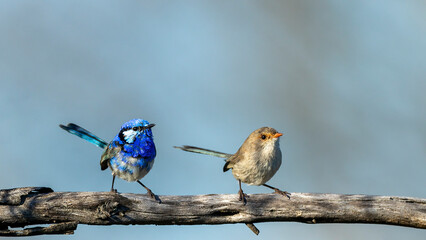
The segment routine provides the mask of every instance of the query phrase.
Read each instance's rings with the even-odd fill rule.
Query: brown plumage
[[[210,155],[226,158],[226,162],[222,170],[225,172],[231,169],[234,176],[239,182],[240,190],[239,189],[240,200],[246,203],[246,199],[241,187],[241,182],[251,185],[262,185],[271,188],[277,193],[289,197],[290,193],[275,188],[266,184],[266,182],[270,180],[278,170],[281,165],[282,157],[281,151],[279,145],[279,137],[283,135],[273,128],[267,127],[262,127],[251,133],[235,154],[227,154],[207,149],[190,146],[175,147],[186,151]]]

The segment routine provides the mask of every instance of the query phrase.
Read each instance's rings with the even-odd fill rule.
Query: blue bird
[[[70,122],[67,126],[58,125],[63,129],[105,150],[101,157],[100,164],[102,170],[109,168],[111,169],[113,177],[111,191],[116,192],[114,188],[114,182],[116,176],[127,181],[136,181],[147,190],[147,194],[149,195],[160,203],[161,201],[152,191],[141,182],[139,180],[145,176],[150,171],[153,166],[156,155],[156,150],[151,129],[156,124],[151,124],[147,121],[142,119],[132,119],[122,125],[120,131],[109,144],[105,141],[83,128]]]

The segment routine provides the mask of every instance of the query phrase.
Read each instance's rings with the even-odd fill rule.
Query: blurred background
[[[182,195],[238,192],[238,184],[230,172],[222,173],[223,161],[212,157],[192,154],[173,149],[174,145],[188,144],[234,153],[252,130],[268,125],[286,134],[281,138],[283,165],[269,184],[291,192],[309,192],[406,196],[426,198],[426,3],[422,1],[254,1],[29,1],[1,1],[0,6],[0,133],[0,188],[32,186],[46,186],[58,191],[110,191],[111,171],[100,171],[99,161],[102,150],[60,129],[57,124],[75,122],[109,141],[117,134],[122,124],[131,118],[143,118],[157,124],[153,130],[158,152],[154,168],[142,181],[159,195]],[[210,226],[79,226],[74,236],[42,236],[35,239],[109,239],[113,238],[208,239],[232,238],[237,239],[426,239],[426,231],[394,226],[355,224],[323,224],[279,223],[256,223],[261,232],[258,238],[243,224]],[[116,186],[120,192],[146,193],[138,184],[117,180]],[[243,185],[246,193],[269,193],[267,188]]]

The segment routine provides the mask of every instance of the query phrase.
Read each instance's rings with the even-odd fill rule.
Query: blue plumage
[[[139,180],[145,176],[152,168],[156,154],[156,150],[151,129],[156,124],[151,124],[147,121],[142,119],[132,119],[122,125],[120,131],[109,144],[87,130],[75,124],[70,123],[66,126],[60,125],[61,128],[101,148],[105,148],[105,150],[101,157],[100,165],[102,171],[109,167],[112,172],[113,178],[111,191],[115,191],[113,187],[114,185],[115,175],[127,181],[136,181],[144,187],[152,197],[160,202],[159,198],[153,194],[151,190],[141,183]]]
[[[101,139],[85,129],[75,124],[71,123],[70,122],[67,126],[61,125],[59,126],[63,129],[97,146],[101,148],[105,148],[108,144],[108,143]]]

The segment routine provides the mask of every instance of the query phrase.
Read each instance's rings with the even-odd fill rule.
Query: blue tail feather
[[[63,129],[70,133],[75,135],[95,145],[101,148],[105,148],[108,144],[108,143],[98,137],[87,130],[75,124],[71,123],[70,123],[66,126],[65,126],[61,124],[59,126]]]

